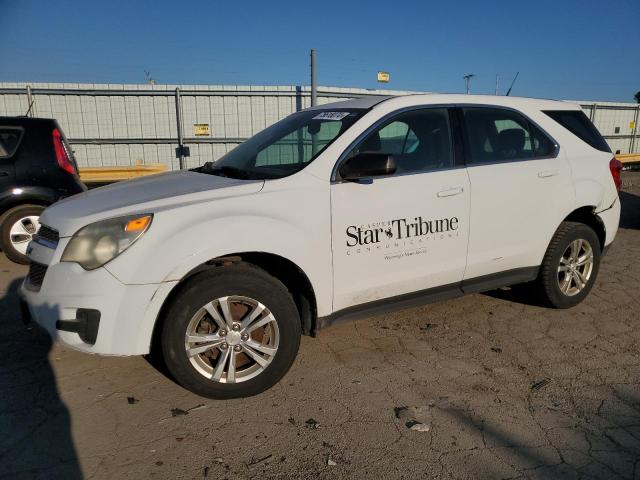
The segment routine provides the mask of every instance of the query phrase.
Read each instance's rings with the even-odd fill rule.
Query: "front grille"
[[[41,225],[34,239],[35,241],[44,245],[54,248],[58,245],[59,239],[59,233],[51,228],[45,225]]]
[[[27,277],[28,285],[32,287],[36,290],[39,290],[42,285],[48,267],[39,263],[31,262],[29,266],[29,271]]]

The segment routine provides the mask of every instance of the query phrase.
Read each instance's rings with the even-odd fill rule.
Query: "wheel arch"
[[[47,207],[56,202],[61,196],[59,193],[52,189],[44,187],[25,186],[27,187],[17,187],[3,191],[0,195],[0,217],[5,215],[8,211],[22,205],[35,205]]]
[[[28,205],[33,205],[46,207],[50,206],[54,202],[44,197],[32,196],[23,197],[21,196],[19,197],[11,198],[1,202],[0,205],[0,222],[2,221],[4,216],[12,210],[18,207]]]
[[[571,221],[585,224],[594,230],[599,239],[601,252],[603,251],[605,245],[606,235],[606,229],[603,222],[595,212],[597,207],[594,205],[587,205],[578,208],[565,217],[563,221]]]
[[[179,294],[190,279],[199,273],[216,268],[224,268],[235,264],[244,263],[253,265],[265,271],[282,282],[292,294],[300,316],[303,334],[315,336],[315,327],[317,316],[317,300],[314,287],[306,273],[294,262],[277,254],[253,251],[255,252],[239,252],[221,256],[212,259],[197,266],[186,273],[172,289],[163,303],[158,313],[153,329],[151,341],[151,351],[157,350],[159,343],[166,310],[174,299]]]

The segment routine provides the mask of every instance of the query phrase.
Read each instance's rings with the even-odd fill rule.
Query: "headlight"
[[[64,251],[61,261],[78,263],[86,270],[92,270],[102,266],[122,253],[146,232],[150,225],[153,217],[151,214],[114,218],[87,225],[74,234]]]

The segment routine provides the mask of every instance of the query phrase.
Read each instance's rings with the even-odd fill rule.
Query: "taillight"
[[[75,175],[76,171],[74,166],[70,159],[70,157],[66,147],[63,142],[61,133],[56,127],[52,133],[55,154],[57,162],[60,168],[70,174]]]
[[[614,157],[609,164],[610,170],[616,187],[619,192],[622,187],[621,172],[623,168],[623,164],[619,160]]]

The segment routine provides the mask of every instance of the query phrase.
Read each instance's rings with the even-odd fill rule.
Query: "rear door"
[[[443,108],[426,108],[397,114],[375,126],[347,155],[365,151],[394,155],[397,167],[395,174],[359,182],[334,181],[331,186],[332,239],[334,282],[334,310],[409,293],[447,285],[459,286],[464,271],[469,229],[469,182],[466,169],[455,166],[448,110]]]
[[[495,107],[464,107],[458,110],[464,127],[467,164],[471,187],[470,234],[465,281],[483,276],[525,267],[534,267],[540,264],[551,237],[563,219],[564,212],[570,211],[574,201],[574,195],[569,166],[554,140],[519,112],[510,109]]]

